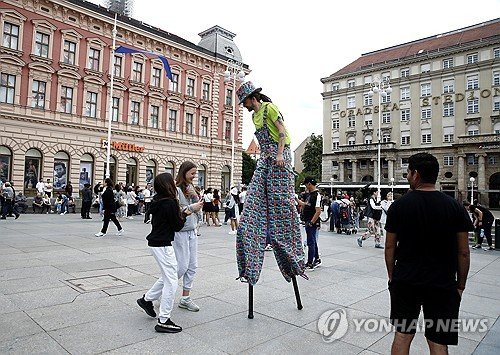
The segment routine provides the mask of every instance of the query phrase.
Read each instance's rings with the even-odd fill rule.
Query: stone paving
[[[234,235],[228,235],[229,227],[202,227],[199,242],[199,267],[192,295],[202,310],[194,313],[177,307],[179,292],[171,318],[185,329],[180,334],[159,334],[154,331],[155,319],[148,317],[136,304],[136,300],[154,283],[159,271],[144,239],[151,226],[143,224],[141,218],[123,221],[125,236],[115,236],[115,227],[110,225],[108,237],[94,238],[101,225],[100,218],[94,214],[94,220],[81,220],[78,214],[62,215],[23,215],[17,220],[10,218],[0,221],[0,353],[92,354],[99,353],[153,353],[228,354],[297,353],[388,354],[393,336],[389,331],[355,331],[352,318],[386,318],[389,313],[389,298],[383,251],[374,248],[371,239],[365,242],[363,248],[358,248],[354,236],[340,235],[322,231],[319,242],[323,265],[309,274],[309,281],[299,278],[298,282],[304,308],[297,310],[292,286],[281,277],[272,252],[267,252],[261,279],[254,289],[255,319],[247,319],[248,285],[236,281],[237,271],[235,260]],[[472,251],[469,279],[462,301],[461,317],[487,319],[489,332],[460,332],[459,346],[450,348],[451,354],[500,354],[500,251]],[[349,321],[348,333],[340,339],[330,343],[323,341],[316,324],[323,312],[345,308]],[[416,335],[411,354],[429,353],[422,333]]]

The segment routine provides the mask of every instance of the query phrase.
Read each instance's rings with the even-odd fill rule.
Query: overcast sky
[[[322,86],[320,79],[328,76],[358,58],[361,54],[468,26],[493,19],[500,14],[500,0],[465,1],[435,0],[406,1],[402,0],[364,0],[336,1],[330,0],[290,1],[255,0],[251,1],[215,0],[166,1],[162,0],[135,0],[132,17],[175,34],[196,44],[200,41],[199,33],[213,26],[218,25],[236,34],[234,41],[240,50],[244,61],[253,72],[246,78],[261,88],[277,104],[285,118],[285,123],[292,135],[292,149],[296,148],[311,133],[322,134]],[[243,145],[245,150],[252,138],[254,130],[250,115],[247,111],[244,118]],[[90,0],[103,6],[104,1]]]

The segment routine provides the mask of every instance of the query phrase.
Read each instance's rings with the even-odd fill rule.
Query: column
[[[349,161],[352,163],[352,182],[357,182],[357,160],[355,159]]]
[[[388,160],[388,181],[391,181],[391,178],[395,178],[394,173],[394,163],[395,161],[391,159],[392,160]],[[395,181],[396,183],[396,178]]]
[[[378,162],[377,164],[377,159],[371,159],[371,160],[374,164],[373,170],[373,174],[374,182],[376,183],[378,180],[378,173],[377,168]],[[382,177],[381,175],[381,179],[382,181]]]
[[[465,156],[463,155],[459,155],[458,157],[457,178],[457,182],[459,197],[462,200],[467,198],[467,187],[468,181],[466,181],[465,172]]]
[[[339,161],[339,181],[344,182],[345,182],[344,176],[344,172],[345,166],[344,161]]]
[[[478,154],[478,170],[477,185],[477,189],[478,201],[485,203],[479,197],[479,196],[483,197],[488,195],[487,194],[483,192],[486,190],[486,181],[485,162],[486,154]],[[480,195],[482,194],[483,196]]]

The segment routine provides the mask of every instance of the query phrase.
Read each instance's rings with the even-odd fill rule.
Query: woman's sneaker
[[[158,322],[155,328],[156,331],[162,333],[177,333],[182,331],[182,327],[179,326],[172,322],[170,318],[164,322],[162,323],[158,318]]]
[[[143,297],[139,299],[137,299],[137,303],[148,315],[152,317],[156,317],[156,312],[155,314],[154,306],[152,301],[146,301],[143,294]]]
[[[179,307],[182,308],[186,309],[193,312],[196,312],[200,310],[200,307],[194,303],[194,301],[189,297],[181,297],[180,301],[179,302]]]

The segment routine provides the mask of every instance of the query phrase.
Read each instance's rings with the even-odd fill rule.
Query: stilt
[[[249,304],[248,317],[249,319],[253,319],[254,318],[253,311],[253,287],[250,283],[249,286]]]
[[[303,307],[301,302],[300,295],[296,278],[295,274],[293,277],[292,275],[292,281],[295,295],[296,299],[297,305],[298,310],[301,310]]]

